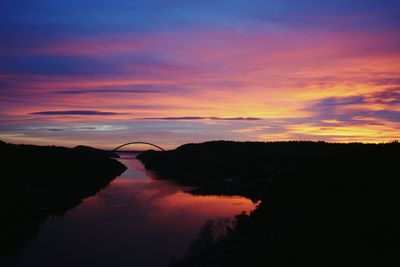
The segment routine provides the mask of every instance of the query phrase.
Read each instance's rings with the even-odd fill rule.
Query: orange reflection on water
[[[207,221],[230,218],[244,211],[248,212],[255,208],[255,204],[251,200],[237,196],[196,196],[184,191],[188,189],[168,181],[153,178],[152,174],[146,171],[139,161],[131,155],[123,154],[119,160],[129,168],[105,188],[92,197],[86,199],[74,209],[70,210],[62,217],[48,219],[42,228],[37,238],[33,239],[26,247],[19,258],[18,266],[93,266],[114,266],[120,263],[124,266],[146,266],[151,267],[164,266],[173,258],[178,259],[182,257],[192,241],[196,239],[201,229]],[[65,249],[59,248],[68,248],[68,257],[65,257]]]
[[[170,228],[178,227],[190,231],[191,235],[195,234],[206,221],[221,218],[231,218],[243,212],[249,213],[258,205],[251,200],[241,196],[194,195],[189,192],[191,188],[180,186],[170,181],[159,179],[150,172],[146,171],[141,163],[128,155],[123,155],[121,161],[129,168],[124,174],[113,181],[106,190],[99,193],[95,196],[84,201],[83,205],[88,205],[81,217],[91,216],[100,210],[112,208],[114,213],[123,210],[123,216],[128,220],[139,220],[145,223],[146,227],[151,225],[155,228],[163,227]]]
[[[184,191],[189,189],[164,180],[132,178],[124,178],[120,177],[112,183],[110,187],[113,192],[120,192],[119,197],[130,198],[129,205],[135,204],[135,213],[138,209],[142,210],[148,223],[162,221],[163,224],[172,224],[179,225],[179,227],[198,228],[208,220],[222,218],[231,218],[243,212],[248,213],[255,209],[257,204],[248,199],[241,196],[194,195]],[[104,206],[104,201],[107,197],[99,193],[97,201],[102,201]]]
[[[194,196],[183,192],[179,192],[172,195],[168,196],[164,198],[161,204],[164,208],[170,210],[170,209],[191,210],[195,211],[199,216],[204,215],[215,217],[215,216],[222,217],[230,217],[234,214],[238,214],[243,211],[248,212],[254,209],[255,205],[252,201],[243,197],[237,196]]]

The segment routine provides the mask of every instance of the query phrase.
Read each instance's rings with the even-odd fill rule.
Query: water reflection
[[[240,197],[202,196],[194,196],[184,192],[184,188],[166,181],[153,179],[151,173],[146,172],[140,162],[134,159],[134,155],[122,154],[121,161],[129,168],[126,172],[115,180],[105,189],[94,196],[87,199],[76,208],[66,213],[63,218],[51,218],[43,225],[37,238],[29,241],[19,255],[15,259],[11,259],[7,266],[147,266],[166,266],[172,259],[181,257],[190,242],[194,240],[199,230],[207,220],[227,217],[231,217],[242,212],[254,209],[255,205],[250,200]]]

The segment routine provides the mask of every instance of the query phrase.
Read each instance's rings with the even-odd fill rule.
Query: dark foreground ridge
[[[63,147],[47,146],[18,145],[8,144],[0,141],[0,152],[2,156],[1,164],[0,209],[1,216],[0,227],[0,256],[14,252],[28,238],[34,235],[38,230],[40,226],[48,216],[62,216],[65,211],[78,205],[84,198],[93,195],[126,169],[124,165],[112,158],[118,155],[113,153],[84,146],[78,146],[72,149]]]
[[[184,260],[173,266],[338,266],[400,266],[400,220],[398,214],[400,199],[400,178],[398,169],[400,150],[400,144],[396,142],[385,144],[333,144],[322,142],[273,142],[269,143],[216,141],[199,144],[188,144],[167,152],[150,151],[142,153],[139,158],[147,168],[157,172],[162,179],[173,179],[185,185],[202,186],[195,193],[223,193],[239,194],[261,200],[261,204],[250,215],[242,214],[237,216],[234,227],[226,229],[227,235],[223,238],[213,238],[213,225],[208,223],[190,247]]]

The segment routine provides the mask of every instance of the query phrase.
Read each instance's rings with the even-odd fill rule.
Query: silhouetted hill
[[[203,231],[201,236],[193,243],[184,260],[175,266],[347,266],[400,266],[400,221],[397,214],[400,201],[400,179],[398,165],[400,150],[400,145],[397,141],[389,144],[333,144],[322,142],[272,142],[268,143],[215,141],[199,144],[188,144],[171,151],[163,152],[153,151],[142,153],[139,157],[148,169],[158,172],[161,179],[174,179],[183,184],[203,186],[203,192],[195,191],[198,193],[217,192],[220,188],[222,193],[229,191],[251,197],[258,196],[263,201],[250,216],[243,214],[238,216],[234,227],[225,239],[215,242],[210,241],[209,233]]]
[[[109,183],[113,179],[127,168],[119,162],[111,158],[112,153],[82,146],[73,149],[62,147],[49,146],[17,145],[0,142],[0,151],[2,158],[0,185],[0,211],[2,220],[0,222],[0,254],[11,252],[27,238],[35,233],[47,216],[61,216],[64,212],[80,203],[82,199],[94,194]]]
[[[88,153],[91,153],[99,155],[100,154],[104,155],[105,157],[114,158],[119,158],[119,155],[116,153],[115,152],[98,149],[92,147],[80,145],[77,146],[72,149],[76,150],[81,151]]]

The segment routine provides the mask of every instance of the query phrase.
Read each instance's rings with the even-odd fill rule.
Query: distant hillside
[[[147,168],[160,174],[160,178],[177,180],[183,184],[200,186],[221,185],[232,184],[231,188],[236,186],[242,189],[248,185],[252,185],[256,183],[261,186],[269,183],[277,177],[304,174],[309,172],[342,176],[344,172],[357,174],[377,172],[377,176],[383,174],[397,164],[400,150],[400,144],[396,142],[388,144],[363,144],[359,143],[343,144],[337,144],[322,142],[243,142],[221,141],[212,141],[198,144],[187,144],[170,151],[149,151],[141,153],[138,157]]]
[[[400,144],[396,142],[385,144],[334,144],[322,142],[237,142],[216,141],[204,143],[184,145],[174,150],[165,152],[150,151],[142,153],[139,157],[147,168],[158,173],[160,179],[172,179],[184,184],[203,186],[192,193],[201,194],[240,194],[263,201],[250,216],[243,214],[237,216],[234,229],[229,229],[225,239],[216,241],[211,238],[213,232],[212,224],[208,224],[191,246],[186,255],[185,259],[173,266],[304,266],[400,266],[400,220],[397,213],[400,202],[400,178],[399,174]]]

